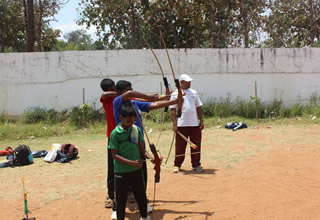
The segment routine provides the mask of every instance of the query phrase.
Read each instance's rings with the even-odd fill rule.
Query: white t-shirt
[[[180,118],[177,118],[177,125],[178,127],[197,126],[199,125],[196,108],[202,106],[202,102],[197,94],[196,90],[190,88],[187,90],[182,90],[182,93],[186,95],[183,96],[184,100],[182,108],[182,113]],[[171,100],[177,98],[178,94],[177,90],[171,94]],[[177,105],[171,105],[170,108],[177,108]]]

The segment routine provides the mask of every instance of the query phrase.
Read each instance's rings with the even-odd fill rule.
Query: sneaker
[[[193,167],[193,170],[199,172],[204,172],[204,170],[202,166],[196,166],[198,167]]]
[[[173,171],[173,173],[178,173],[180,169],[178,166],[174,166]]]
[[[141,218],[141,220],[151,220],[149,216],[148,216],[144,218]]]
[[[112,208],[113,202],[113,200],[108,197],[109,198],[106,198],[105,204],[105,208]]]
[[[111,217],[112,220],[116,220],[117,219],[117,215],[116,211],[113,211]]]
[[[147,212],[148,214],[152,212],[153,210],[149,203],[147,203]]]
[[[136,201],[134,196],[132,192],[129,192],[128,195],[127,199],[129,203],[135,203]]]

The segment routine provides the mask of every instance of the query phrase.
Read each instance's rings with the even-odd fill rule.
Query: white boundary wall
[[[78,51],[31,53],[8,53],[0,54],[0,113],[4,112],[10,115],[21,115],[26,109],[37,106],[48,109],[53,108],[58,111],[69,109],[83,103],[83,89],[85,92],[85,102],[94,105],[96,109],[101,107],[99,100],[101,94],[100,81],[104,78],[112,78],[115,82],[121,79],[131,81],[134,89],[143,92],[159,92],[162,79],[159,67],[150,50],[106,50],[102,51]],[[177,79],[180,74],[186,73],[193,77],[192,87],[200,93],[204,102],[209,98],[227,97],[228,93],[232,99],[239,97],[250,100],[250,96],[254,96],[254,82],[257,81],[257,95],[263,103],[281,99],[285,105],[291,105],[298,102],[305,103],[309,100],[312,94],[317,94],[320,87],[320,49],[305,49],[191,49],[169,50],[170,55]],[[173,90],[175,87],[165,50],[155,50],[164,71]]]

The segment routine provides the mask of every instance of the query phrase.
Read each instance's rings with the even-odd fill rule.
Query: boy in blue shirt
[[[144,155],[144,158],[152,159],[150,155],[145,151],[143,135],[139,127],[134,124],[136,120],[136,113],[133,107],[129,102],[121,106],[119,117],[121,121],[113,131],[110,136],[110,140],[109,149],[110,149],[114,160],[115,174],[116,201],[117,211],[117,220],[125,220],[125,211],[128,193],[130,188],[134,195],[139,208],[140,215],[142,220],[146,220],[150,219],[147,212],[147,200],[144,181],[143,172],[141,168],[144,163],[144,159],[141,159],[140,155]]]
[[[148,112],[151,110],[157,109],[165,107],[176,104],[184,100],[177,98],[169,101],[170,97],[168,95],[162,98],[158,98],[158,95],[148,95],[137,91],[133,91],[132,86],[130,82],[125,80],[121,80],[116,83],[116,89],[118,96],[114,99],[113,103],[114,113],[116,124],[120,123],[120,110],[123,104],[128,103],[130,104],[130,99],[134,97],[136,99],[132,101],[132,105],[133,104],[138,114],[138,116],[142,122],[141,112]],[[145,186],[147,189],[147,170],[146,163],[143,163],[142,169],[143,171]],[[143,134],[143,127],[138,118],[134,123],[138,126]],[[152,212],[152,207],[148,204],[148,213]],[[145,101],[138,101],[138,99],[143,100]]]

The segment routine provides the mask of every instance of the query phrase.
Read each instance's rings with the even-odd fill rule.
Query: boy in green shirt
[[[141,158],[141,155],[148,159],[153,159],[145,150],[143,143],[144,140],[140,128],[134,124],[136,120],[136,115],[135,111],[130,103],[126,103],[121,107],[120,114],[120,119],[121,121],[113,131],[110,136],[110,143],[108,148],[110,149],[114,160],[115,186],[116,192],[117,220],[125,220],[125,211],[128,193],[130,186],[134,195],[139,208],[141,219],[145,220],[150,219],[147,214],[147,201],[142,170],[141,168],[144,162]]]

